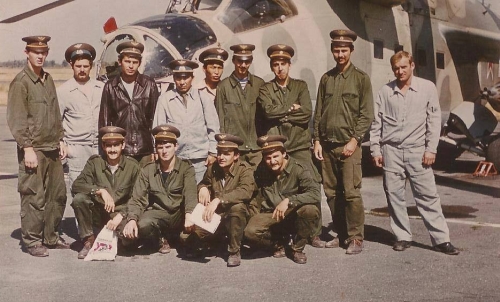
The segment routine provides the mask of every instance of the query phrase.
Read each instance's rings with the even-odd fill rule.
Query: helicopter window
[[[397,44],[395,44],[394,47],[394,53],[396,53],[400,51],[403,51],[404,50],[403,45]]]
[[[170,75],[171,71],[167,65],[173,60],[173,56],[162,46],[149,36],[144,36],[145,44],[145,49],[142,61],[144,65],[144,74],[156,79],[164,77]]]
[[[219,15],[218,19],[231,30],[236,33],[245,31],[269,25],[274,23],[283,22],[286,18],[297,15],[297,10],[292,0],[232,0],[226,11]]]
[[[374,58],[379,59],[383,59],[383,51],[384,45],[383,41],[379,40],[374,40],[373,44],[374,46]]]
[[[444,53],[438,52],[436,54],[436,67],[439,69],[444,69],[445,65],[445,57]]]
[[[418,49],[417,52],[417,62],[418,66],[426,66],[427,64],[426,52],[425,49]]]
[[[112,78],[120,73],[120,70],[118,62],[118,53],[116,52],[116,48],[120,43],[134,40],[132,36],[127,34],[123,34],[115,37],[114,39],[108,46],[105,50],[101,58],[101,67],[98,75],[98,79],[106,81]]]

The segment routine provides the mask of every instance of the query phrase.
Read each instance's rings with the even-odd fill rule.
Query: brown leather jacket
[[[99,128],[112,125],[124,128],[127,132],[125,139],[125,145],[124,154],[132,156],[142,156],[152,154],[154,150],[151,130],[159,94],[155,81],[146,75],[138,74],[135,82],[132,99],[127,93],[120,76],[116,76],[105,84],[102,97],[99,118]]]

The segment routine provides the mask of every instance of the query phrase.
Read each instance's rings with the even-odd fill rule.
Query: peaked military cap
[[[283,44],[277,44],[270,46],[267,50],[267,54],[270,59],[285,59],[290,60],[294,55],[294,49],[291,47],[287,45]]]
[[[217,140],[217,149],[238,149],[238,147],[244,143],[243,139],[237,136],[229,134],[222,133],[214,135],[216,140]]]
[[[177,142],[177,139],[180,135],[180,131],[175,127],[167,124],[163,124],[154,128],[152,131],[154,137],[156,142],[161,141],[173,142]]]
[[[332,45],[337,46],[351,46],[356,39],[357,39],[357,34],[353,31],[344,29],[340,29],[338,30],[333,30],[330,32],[330,36],[332,40]]]
[[[252,51],[255,50],[255,45],[249,44],[236,44],[238,45],[233,45],[229,48],[235,53],[232,54],[242,60],[248,60],[253,58]]]
[[[208,61],[217,61],[222,63],[223,64],[228,58],[228,52],[221,48],[211,48],[202,52],[199,57],[199,61],[203,63],[207,62]]]
[[[117,53],[120,54],[126,54],[131,56],[142,57],[142,53],[144,50],[144,45],[141,43],[134,41],[128,41],[126,42],[120,43],[116,48]]]
[[[282,135],[265,135],[267,136],[262,136],[257,139],[257,143],[262,150],[262,153],[268,153],[276,151],[281,149],[285,149],[284,144],[287,140],[287,137],[286,137]]]
[[[27,49],[33,50],[48,51],[49,49],[47,42],[51,40],[51,36],[30,36],[22,38],[23,41],[27,43],[26,48]]]
[[[78,43],[70,46],[65,52],[65,58],[68,63],[75,59],[76,58],[86,58],[92,61],[94,60],[96,55],[96,51],[94,47],[89,44],[85,43]]]
[[[174,73],[193,73],[195,69],[199,67],[199,64],[193,61],[187,60],[174,60],[169,63],[169,67],[172,71]]]
[[[124,140],[124,138],[126,134],[126,130],[122,128],[115,126],[106,126],[99,129],[99,135],[101,136],[101,140],[105,141],[108,140]]]

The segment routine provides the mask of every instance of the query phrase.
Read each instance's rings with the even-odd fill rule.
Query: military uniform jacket
[[[355,138],[360,145],[373,119],[373,94],[370,80],[368,75],[357,68],[351,63],[345,72],[341,73],[337,68],[334,68],[323,75],[320,81],[314,117],[314,132],[313,136],[314,140],[326,141],[343,144],[348,142],[351,138]]]
[[[290,78],[285,88],[281,88],[274,80],[265,84],[261,89],[258,101],[261,107],[266,120],[264,129],[266,134],[278,134],[286,136],[288,139],[285,145],[287,152],[292,152],[298,150],[311,148],[311,134],[308,126],[312,115],[312,105],[307,85],[304,81]],[[288,112],[294,103],[301,106],[299,110],[292,112]]]
[[[208,189],[211,195],[211,199],[218,198],[224,202],[222,204],[249,203],[255,191],[255,183],[253,174],[253,170],[248,163],[242,161],[238,161],[233,164],[226,176],[224,172],[217,162],[209,166],[206,171],[202,180],[198,185],[198,191],[205,186]]]
[[[257,133],[256,124],[260,124],[262,119],[257,109],[257,99],[259,95],[259,89],[265,83],[261,78],[249,73],[248,77],[248,81],[244,91],[234,73],[220,82],[217,87],[217,92],[215,100],[215,104],[220,123],[220,129],[222,133],[226,133],[238,136],[244,140],[244,144],[239,149],[245,151],[259,150],[257,143]]]
[[[90,157],[81,173],[73,183],[72,190],[72,194],[82,193],[90,196],[94,196],[98,202],[104,204],[104,200],[99,196],[95,196],[95,191],[99,189],[106,189],[109,194],[113,197],[116,206],[126,204],[132,195],[132,190],[139,174],[140,168],[138,162],[133,158],[122,155],[116,172],[112,174],[105,159],[98,155],[94,155]]]
[[[36,150],[48,151],[58,149],[61,141],[64,135],[64,131],[62,126],[61,117],[55,86],[51,75],[42,70],[42,79],[37,76],[30,68],[27,64],[24,69],[14,78],[10,85],[8,94],[7,115],[7,121],[12,134],[19,148],[23,148],[32,147]]]
[[[156,209],[162,209],[170,213],[174,213],[180,210],[185,210],[186,214],[192,212],[197,203],[197,196],[195,174],[195,170],[188,160],[183,160],[176,156],[174,168],[169,174],[165,182],[163,180],[159,161],[149,163],[142,168],[133,190],[132,198],[127,205],[128,210],[127,217],[128,220],[138,220],[139,216],[149,207]]]
[[[321,201],[320,187],[319,183],[314,181],[309,171],[293,159],[289,159],[285,168],[278,177],[269,170],[265,164],[259,165],[255,175],[256,183],[260,191],[258,197],[262,199],[261,208],[261,212],[272,212],[280,202],[287,198],[289,199],[289,208],[294,208],[306,204],[317,204]]]

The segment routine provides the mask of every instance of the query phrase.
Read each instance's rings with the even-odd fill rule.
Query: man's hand
[[[25,166],[29,169],[36,169],[38,165],[37,155],[32,147],[27,147],[29,148],[24,148],[24,156]]]
[[[205,166],[207,166],[214,163],[215,162],[217,158],[214,156],[210,154],[207,157],[206,161],[205,162]]]
[[[121,222],[123,219],[123,217],[119,212],[113,219],[109,220],[107,224],[106,225],[107,228],[111,230],[115,231],[117,227]]]
[[[138,237],[138,231],[137,222],[134,220],[130,220],[125,226],[123,232],[123,234],[125,238],[134,239]]]
[[[202,217],[205,222],[211,222],[211,220],[215,211],[220,203],[220,199],[219,198],[215,198],[215,199],[211,201],[205,209]]]
[[[60,149],[59,151],[60,159],[63,160],[67,157],[68,153],[68,148],[64,142],[62,141],[60,141]]]
[[[376,167],[382,167],[383,165],[383,158],[380,154],[379,156],[375,156],[373,157],[373,161]]]
[[[281,201],[275,209],[273,213],[272,218],[277,220],[278,221],[284,219],[286,210],[288,209],[289,200],[290,199],[286,198],[285,199]]]
[[[199,190],[198,197],[198,202],[206,206],[210,203],[210,193],[207,187],[203,187]]]
[[[301,107],[301,105],[299,104],[293,104],[289,110],[287,111],[291,112],[299,110]]]
[[[342,153],[342,155],[343,155],[347,157],[353,156],[352,155],[356,149],[358,143],[356,139],[352,138],[351,138],[349,142],[344,146]]]
[[[190,220],[191,214],[192,213],[186,213],[185,215],[184,232],[187,234],[189,234],[195,230],[195,226],[193,222]]]
[[[105,203],[104,208],[108,213],[114,212],[115,207],[115,203],[112,197],[108,192],[106,189],[100,189],[96,191],[96,195],[97,195],[101,196]]]
[[[324,159],[322,153],[322,147],[319,141],[314,141],[314,154],[317,160],[323,161]]]
[[[434,163],[436,158],[436,155],[437,154],[426,151],[425,150],[422,160],[423,166],[430,166]]]

